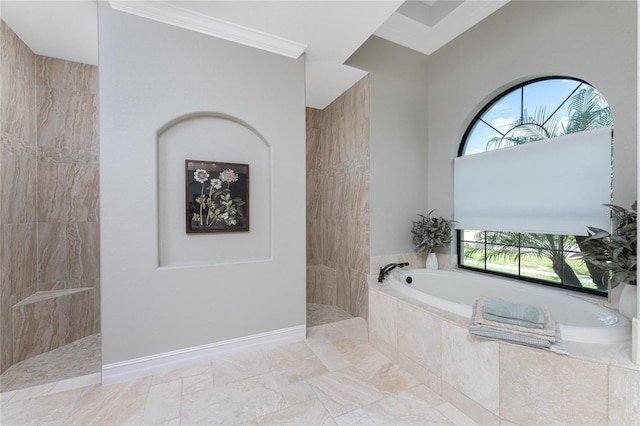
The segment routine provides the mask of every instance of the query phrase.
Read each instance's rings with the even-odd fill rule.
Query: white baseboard
[[[214,343],[182,349],[105,365],[102,368],[102,384],[106,385],[148,376],[167,371],[188,366],[250,352],[269,349],[286,344],[306,340],[306,325],[301,325]]]

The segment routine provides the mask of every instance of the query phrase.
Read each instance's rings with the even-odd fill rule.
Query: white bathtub
[[[631,323],[625,318],[601,305],[575,297],[555,288],[545,288],[537,285],[457,270],[450,271],[418,269],[403,270],[399,269],[390,274],[385,282],[405,295],[442,310],[470,318],[474,301],[481,297],[495,297],[519,303],[526,303],[547,309],[559,324],[563,339],[567,341],[602,344],[625,343],[631,339]],[[407,284],[407,277],[411,277],[411,284]]]

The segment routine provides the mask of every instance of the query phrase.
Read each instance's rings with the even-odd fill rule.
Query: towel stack
[[[544,349],[563,354],[569,354],[560,336],[559,327],[547,311],[531,305],[513,303],[502,300],[481,298],[474,303],[472,316],[468,331],[476,336],[529,346]]]

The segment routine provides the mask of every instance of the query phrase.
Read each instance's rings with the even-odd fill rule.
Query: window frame
[[[559,288],[565,290],[589,294],[602,297],[608,297],[608,289],[594,289],[586,287],[579,287],[563,283],[563,277],[559,277],[559,282],[521,275],[521,237],[523,233],[519,233],[518,258],[513,264],[517,269],[517,274],[513,274],[487,269],[487,243],[486,238],[483,239],[484,249],[484,266],[480,268],[464,264],[464,243],[469,241],[464,239],[464,230],[456,229],[456,238],[457,267],[462,269],[541,285]],[[502,91],[495,96],[480,109],[470,121],[465,130],[458,148],[457,157],[463,157],[469,138],[478,122],[482,122],[498,131],[494,127],[482,120],[483,115],[509,94],[520,91],[520,121],[524,115],[524,87],[543,81],[552,80],[571,80],[577,84],[576,88],[549,114],[545,123],[551,119],[576,93],[584,84],[596,88],[583,79],[564,75],[556,75],[552,76],[543,76],[521,82]],[[477,230],[482,232],[506,232],[497,230]],[[569,235],[557,235],[564,241]],[[562,243],[562,252],[574,253],[570,250],[566,252]],[[514,126],[505,135],[506,135],[518,126]],[[544,128],[545,134],[549,135],[548,131]]]

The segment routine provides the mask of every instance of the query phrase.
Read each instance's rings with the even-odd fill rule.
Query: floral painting
[[[249,231],[249,165],[233,163],[186,160],[186,233],[242,231]]]

